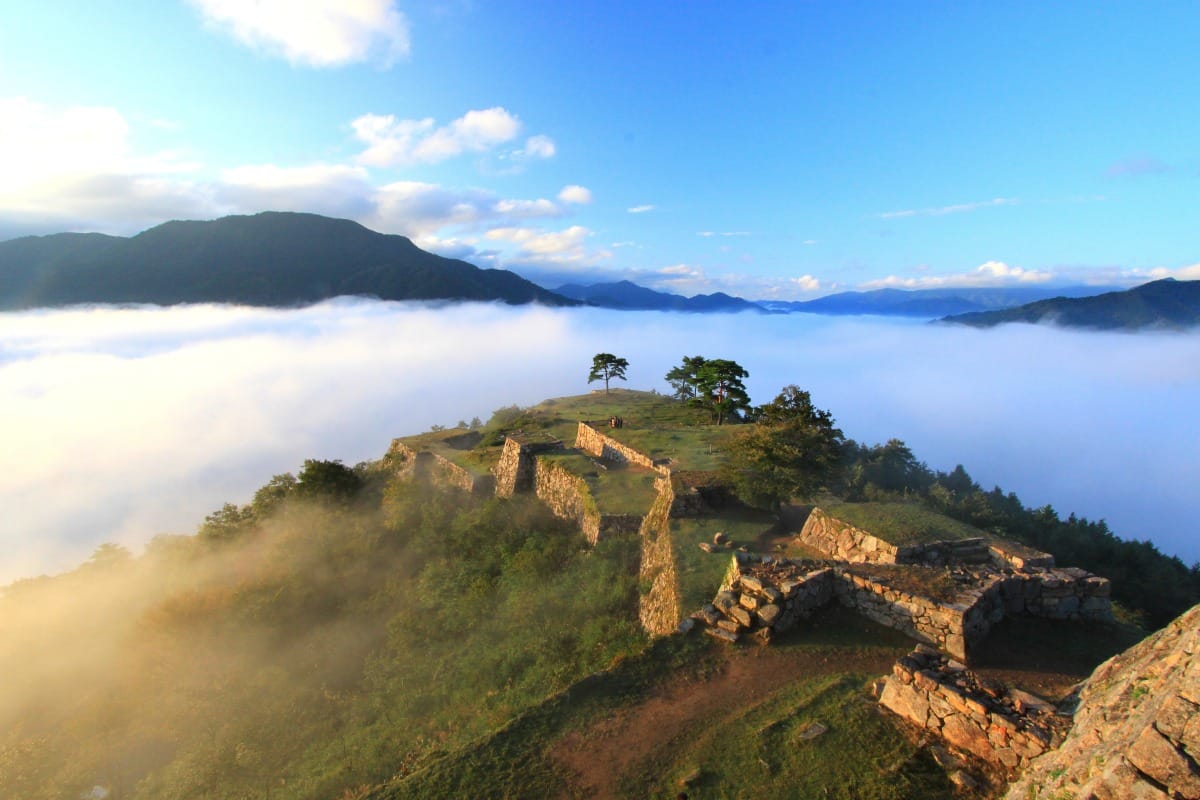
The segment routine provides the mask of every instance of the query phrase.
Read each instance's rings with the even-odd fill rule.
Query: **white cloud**
[[[590,204],[592,201],[592,194],[590,190],[580,185],[567,185],[558,193],[558,198],[561,202],[571,204]]]
[[[234,210],[248,211],[269,209],[318,213],[332,216],[359,219],[369,215],[375,206],[372,187],[365,169],[356,166],[318,164],[299,167],[282,167],[269,165],[249,165],[223,170],[220,174],[220,184],[214,193],[222,205]]]
[[[132,127],[122,113],[112,107],[90,106],[52,107],[19,98],[0,98],[0,176],[0,214],[11,219],[35,219],[75,230],[101,221],[127,232],[172,216],[203,217],[215,210],[206,187],[189,179],[199,166],[172,151],[138,154],[131,145]]]
[[[945,275],[928,275],[917,277],[904,277],[892,275],[881,279],[872,280],[859,284],[861,289],[895,288],[906,289],[997,287],[1045,283],[1054,279],[1054,273],[1043,270],[1029,270],[1019,267],[1010,266],[1003,262],[990,261],[981,265],[971,272]]]
[[[520,256],[535,261],[548,261],[561,264],[607,257],[608,254],[603,252],[591,254],[587,253],[584,244],[592,232],[585,227],[577,225],[556,232],[546,232],[531,228],[515,227],[502,227],[487,231],[486,238],[493,241],[509,242],[518,245]]]
[[[806,274],[802,276],[790,278],[787,280],[802,292],[811,293],[818,291],[822,288],[820,281],[811,275]]]
[[[612,251],[603,248],[592,250],[587,247],[588,240],[593,236],[593,232],[584,226],[574,225],[559,231],[547,231],[535,228],[516,226],[503,226],[487,231],[485,238],[489,241],[517,246],[515,252],[501,259],[510,267],[532,280],[558,281],[566,273],[578,274],[582,271],[594,271],[596,264],[612,258]]]
[[[995,198],[990,200],[937,207],[914,209],[908,209],[885,212],[875,215],[880,219],[891,219],[921,216],[942,216],[950,214],[968,212],[986,208],[1019,204],[1019,200],[1012,198]]]
[[[634,214],[640,214],[647,213],[656,209],[656,206],[652,204],[644,204],[631,207],[627,209],[627,213]]]
[[[750,232],[746,231],[727,231],[723,232],[707,231],[701,231],[696,234],[703,238],[722,237],[742,237],[754,235]]]
[[[208,23],[231,34],[245,45],[285,58],[292,63],[318,67],[335,67],[357,62],[372,61],[385,67],[408,55],[410,47],[408,21],[391,0],[229,0],[190,0]]]
[[[768,399],[784,385],[799,382],[850,437],[869,443],[901,438],[934,469],[949,470],[961,462],[982,485],[1016,492],[1025,503],[1106,520],[1121,537],[1150,539],[1190,563],[1200,557],[1200,545],[1178,521],[1193,516],[1200,463],[1195,457],[1194,411],[1200,404],[1200,336],[1081,333],[1031,325],[984,330],[794,314],[723,317],[469,305],[433,309],[411,304],[334,302],[293,310],[190,306],[162,309],[80,309],[0,314],[0,338],[11,357],[0,362],[0,506],[7,512],[0,530],[0,582],[77,565],[101,542],[116,540],[135,548],[158,532],[193,532],[205,515],[227,501],[244,503],[275,473],[298,469],[305,458],[340,459],[349,464],[382,455],[390,438],[487,414],[500,406],[589,391],[579,364],[587,364],[599,343],[630,360],[629,387],[664,390],[663,377],[685,351],[734,359],[751,371],[747,386],[755,403]],[[538,359],[510,358],[537,341]]]
[[[1157,280],[1167,278],[1173,278],[1177,280],[1200,280],[1200,263],[1173,269],[1160,267],[1149,270],[1145,273],[1150,280]],[[1127,274],[1136,274],[1137,271],[1127,271]]]
[[[483,152],[516,138],[522,128],[519,119],[501,106],[487,109],[472,110],[445,126],[438,127],[432,118],[416,120],[398,119],[393,115],[364,114],[351,122],[355,138],[368,146],[357,158],[360,164],[379,167],[403,166],[418,163],[436,163],[470,152]]]
[[[544,135],[535,135],[527,139],[524,148],[515,154],[518,158],[533,159],[531,158],[549,159],[556,155],[557,147],[553,139]]]
[[[375,229],[412,236],[428,236],[448,227],[475,228],[500,222],[560,216],[562,211],[555,203],[544,199],[528,200],[499,198],[492,192],[482,189],[461,189],[420,182],[403,181],[391,183],[379,188],[375,196],[375,210],[368,221]]]

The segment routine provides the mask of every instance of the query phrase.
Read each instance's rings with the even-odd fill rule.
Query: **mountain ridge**
[[[0,242],[0,308],[9,310],[88,303],[137,303],[232,302],[264,306],[301,306],[340,295],[374,296],[386,300],[463,300],[576,305],[577,301],[561,297],[507,270],[488,270],[423,251],[404,236],[376,233],[353,221],[295,212],[263,212],[253,215],[228,216],[208,221],[169,221],[127,238],[95,234],[54,234]]]
[[[764,310],[759,304],[721,292],[695,295],[691,297],[653,290],[627,280],[590,284],[567,284],[557,287],[554,291],[567,297],[600,307],[624,310],[665,310],[701,313],[755,311],[760,313]]]
[[[760,305],[774,311],[853,315],[858,314],[870,314],[934,318],[954,314],[1008,308],[1026,303],[1057,296],[1085,296],[1105,291],[1107,287],[1069,286],[1056,288],[1032,287],[971,287],[904,290],[894,288],[841,292],[806,301],[759,301]]]
[[[969,325],[975,327],[988,327],[1011,322],[1052,323],[1065,327],[1099,330],[1140,330],[1154,328],[1182,330],[1200,326],[1200,281],[1179,281],[1170,277],[1125,290],[1109,292],[1090,297],[1076,298],[1059,297],[1034,302],[1009,309],[961,314],[944,317],[941,322]]]

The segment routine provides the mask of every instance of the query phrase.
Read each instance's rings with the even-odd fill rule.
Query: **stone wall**
[[[507,498],[516,493],[531,491],[533,484],[533,472],[535,465],[532,456],[524,451],[520,443],[508,437],[503,446],[501,455],[493,469],[497,496]]]
[[[837,559],[860,563],[909,564],[922,564],[930,566],[945,566],[979,564],[992,564],[1020,569],[1035,567],[1054,567],[1053,556],[1012,543],[990,542],[981,537],[952,540],[944,540],[897,546],[837,518],[815,507],[797,537],[805,544]]]
[[[932,645],[960,659],[967,658],[968,647],[985,637],[994,619],[984,607],[973,608],[977,603],[945,603],[895,588],[879,577],[859,575],[844,568],[837,571],[838,580],[834,586],[836,596],[840,602],[878,623],[899,630],[917,641]]]
[[[539,500],[557,516],[577,523],[593,545],[599,533],[600,516],[591,497],[586,481],[551,461],[534,458],[532,488]]]
[[[460,489],[473,494],[492,494],[495,490],[495,479],[492,474],[478,475],[462,467],[439,454],[430,452],[423,452],[418,455],[418,460],[426,462],[424,466],[418,468],[418,472],[428,476],[433,481]]]
[[[674,501],[670,480],[658,481],[659,494],[642,522],[640,529],[641,551],[639,570],[639,620],[644,630],[652,636],[661,636],[675,632],[680,624],[680,602],[674,552],[670,528],[671,509]]]
[[[1026,572],[1007,571],[998,589],[1005,614],[1025,614],[1052,619],[1109,622],[1113,619],[1111,605],[1111,581],[1078,568],[1056,568]]]
[[[896,564],[899,552],[898,548],[867,532],[835,518],[827,514],[819,508],[814,508],[797,537],[804,544],[839,560],[867,563]]]
[[[770,557],[759,560],[738,554],[733,559],[720,588],[713,600],[693,615],[694,619],[706,625],[705,631],[710,635],[734,643],[744,634],[762,643],[767,643],[774,635],[790,628],[817,609],[829,603],[833,595],[835,579],[834,570]]]
[[[880,704],[912,723],[939,736],[949,744],[976,756],[1011,773],[1059,744],[1069,723],[1051,704],[1030,694],[982,681],[963,665],[928,647],[919,647],[895,663],[892,674],[883,679],[879,699]]]
[[[507,437],[496,465],[492,469],[495,479],[495,491],[497,496],[510,497],[515,493],[535,491],[537,453],[562,449],[562,443],[555,441],[523,442],[514,437]]]
[[[575,447],[597,458],[604,460],[641,466],[655,470],[661,474],[668,475],[670,470],[662,464],[658,464],[648,456],[604,434],[588,423],[580,421],[578,425]]]
[[[989,547],[995,563],[1018,570],[1037,568],[1055,568],[1055,558],[1051,555],[1010,541],[991,541]]]
[[[763,642],[795,621],[785,617],[782,628],[730,610],[740,604],[754,612],[758,603],[775,604],[779,595],[791,601],[796,596],[797,584],[816,579],[829,584],[802,594],[799,618],[832,598],[878,623],[899,630],[919,642],[931,645],[963,661],[997,623],[1009,614],[1028,614],[1056,619],[1111,621],[1108,581],[1081,570],[1051,570],[1035,573],[1006,573],[990,570],[948,572],[938,568],[909,566],[908,578],[926,570],[925,581],[953,575],[957,586],[951,600],[941,600],[899,587],[889,571],[899,567],[881,565],[870,568],[832,561],[812,562],[737,554],[716,599],[694,616],[709,626],[711,634],[734,642],[738,636],[767,627],[773,631],[759,635]],[[722,617],[739,625],[721,624]]]
[[[429,451],[418,451],[397,439],[393,441],[385,457],[391,461],[399,477],[406,479],[428,480],[476,494],[489,494],[495,491],[495,478],[491,475],[477,475],[439,454]]]

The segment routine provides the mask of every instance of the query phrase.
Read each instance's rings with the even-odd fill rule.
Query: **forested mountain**
[[[564,296],[585,302],[590,305],[623,310],[667,310],[693,312],[719,312],[762,311],[760,306],[749,301],[720,292],[690,297],[656,291],[623,279],[623,281],[587,285],[567,284],[559,287],[554,291]]]
[[[1008,308],[1056,296],[1079,297],[1094,294],[1102,290],[1095,287],[1077,286],[1055,288],[1027,287],[1013,288],[991,287],[902,290],[898,289],[884,289],[843,292],[807,301],[759,301],[759,304],[772,311],[854,315],[866,314],[936,318],[947,315]]]
[[[1180,281],[1169,278],[1152,282],[1124,291],[1116,291],[1085,298],[1060,297],[1031,303],[1010,309],[948,316],[943,321],[981,327],[989,327],[1008,322],[1051,323],[1066,327],[1108,330],[1134,330],[1147,328],[1186,329],[1200,324],[1200,281]]]
[[[301,213],[266,212],[250,216],[232,216],[210,221],[170,221],[129,238],[90,234],[59,234],[0,242],[0,310],[87,303],[143,303],[228,302],[270,306],[302,305],[341,295],[372,296],[389,300],[464,300],[571,305],[575,302],[547,291],[509,271],[481,269],[461,260],[445,258],[421,250],[406,237],[376,233],[352,221]]]

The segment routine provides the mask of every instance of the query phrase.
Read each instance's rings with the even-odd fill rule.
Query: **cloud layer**
[[[1200,341],[1195,336],[1082,334],[1020,325],[982,331],[913,324],[794,316],[697,316],[468,305],[440,308],[388,303],[335,301],[296,311],[198,306],[169,309],[77,309],[0,315],[0,504],[7,510],[0,528],[0,582],[75,565],[104,540],[136,546],[158,532],[189,532],[225,501],[244,502],[273,474],[297,469],[305,458],[340,458],[348,464],[382,455],[391,437],[489,414],[499,406],[588,391],[587,366],[596,351],[616,352],[630,361],[629,387],[666,390],[662,375],[686,353],[736,359],[750,370],[749,388],[755,401],[766,401],[786,383],[798,383],[835,416],[847,435],[871,443],[898,436],[934,468],[949,469],[961,461],[984,486],[999,484],[1028,503],[1107,520],[1124,537],[1150,538],[1190,562],[1200,557],[1194,530],[1200,437],[1192,420],[1200,399]]]
[[[357,62],[372,61],[384,67],[409,54],[409,29],[406,17],[396,9],[393,0],[308,0],[298,3],[287,0],[190,0],[210,25],[231,35],[245,45],[284,58],[293,63],[314,67],[335,67]]]

